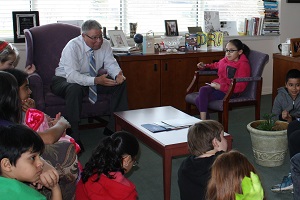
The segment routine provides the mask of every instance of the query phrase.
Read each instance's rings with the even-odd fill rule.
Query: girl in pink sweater
[[[224,58],[217,62],[210,64],[205,64],[201,62],[196,65],[200,69],[210,68],[211,69],[218,69],[218,78],[214,80],[206,86],[200,88],[198,97],[196,98],[195,103],[200,113],[200,118],[203,120],[207,119],[208,104],[210,101],[219,100],[223,99],[229,88],[232,78],[236,78],[249,77],[251,72],[249,62],[247,57],[250,51],[249,47],[237,39],[233,39],[228,42],[225,49],[226,53]],[[235,87],[233,97],[237,97],[241,93],[244,91],[248,83],[246,82],[238,82]]]

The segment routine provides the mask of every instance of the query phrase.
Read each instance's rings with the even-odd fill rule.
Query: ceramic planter
[[[274,167],[282,165],[284,161],[288,149],[287,138],[287,128],[288,124],[287,122],[277,121],[276,125],[283,127],[284,130],[278,131],[266,131],[255,129],[262,120],[258,120],[252,122],[247,125],[247,128],[250,134],[251,138],[253,152],[256,163],[262,166],[269,167]]]

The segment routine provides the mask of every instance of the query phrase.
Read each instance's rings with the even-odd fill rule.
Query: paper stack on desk
[[[136,47],[124,46],[126,47],[112,47],[113,53],[120,53],[135,54],[141,54],[142,52]]]

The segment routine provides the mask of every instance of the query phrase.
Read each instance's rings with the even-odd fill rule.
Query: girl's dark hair
[[[28,74],[24,71],[17,69],[12,68],[14,69],[7,69],[3,70],[11,74],[16,78],[18,85],[18,87],[20,87],[26,82],[28,78]]]
[[[131,134],[124,131],[120,131],[115,133],[108,137],[104,138],[94,151],[90,159],[86,164],[84,169],[82,173],[82,180],[84,184],[92,175],[97,174],[97,178],[93,181],[97,182],[100,178],[101,173],[105,175],[110,179],[114,179],[114,175],[108,174],[111,172],[120,172],[123,174],[125,173],[124,169],[122,165],[123,157],[125,155],[130,155],[133,159],[138,154],[139,148],[139,144],[136,138]]]
[[[8,72],[0,71],[0,119],[9,121],[15,123],[20,123],[21,119],[21,105],[18,92],[19,88],[16,80],[14,76]]]
[[[243,43],[238,39],[233,39],[231,40],[227,43],[232,43],[237,49],[238,50],[243,50],[243,55],[244,53],[247,58],[250,52],[250,49],[247,45]]]
[[[30,150],[33,154],[37,152],[41,154],[43,153],[44,149],[44,143],[40,136],[33,130],[21,124],[14,124],[7,127],[1,126],[0,127],[0,161],[4,158],[8,158],[11,164],[15,166],[17,161],[21,156],[24,153]]]

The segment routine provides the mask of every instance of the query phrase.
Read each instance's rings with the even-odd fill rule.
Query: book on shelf
[[[278,35],[280,34],[279,25],[280,25],[279,21],[279,17],[278,2],[277,0],[264,0],[263,6],[264,4],[264,17],[262,29],[262,35]]]
[[[247,34],[248,35],[253,36],[257,35],[261,35],[261,32],[263,25],[264,18],[262,17],[253,17],[251,18],[246,18],[245,20],[246,28],[245,26],[245,31]]]

